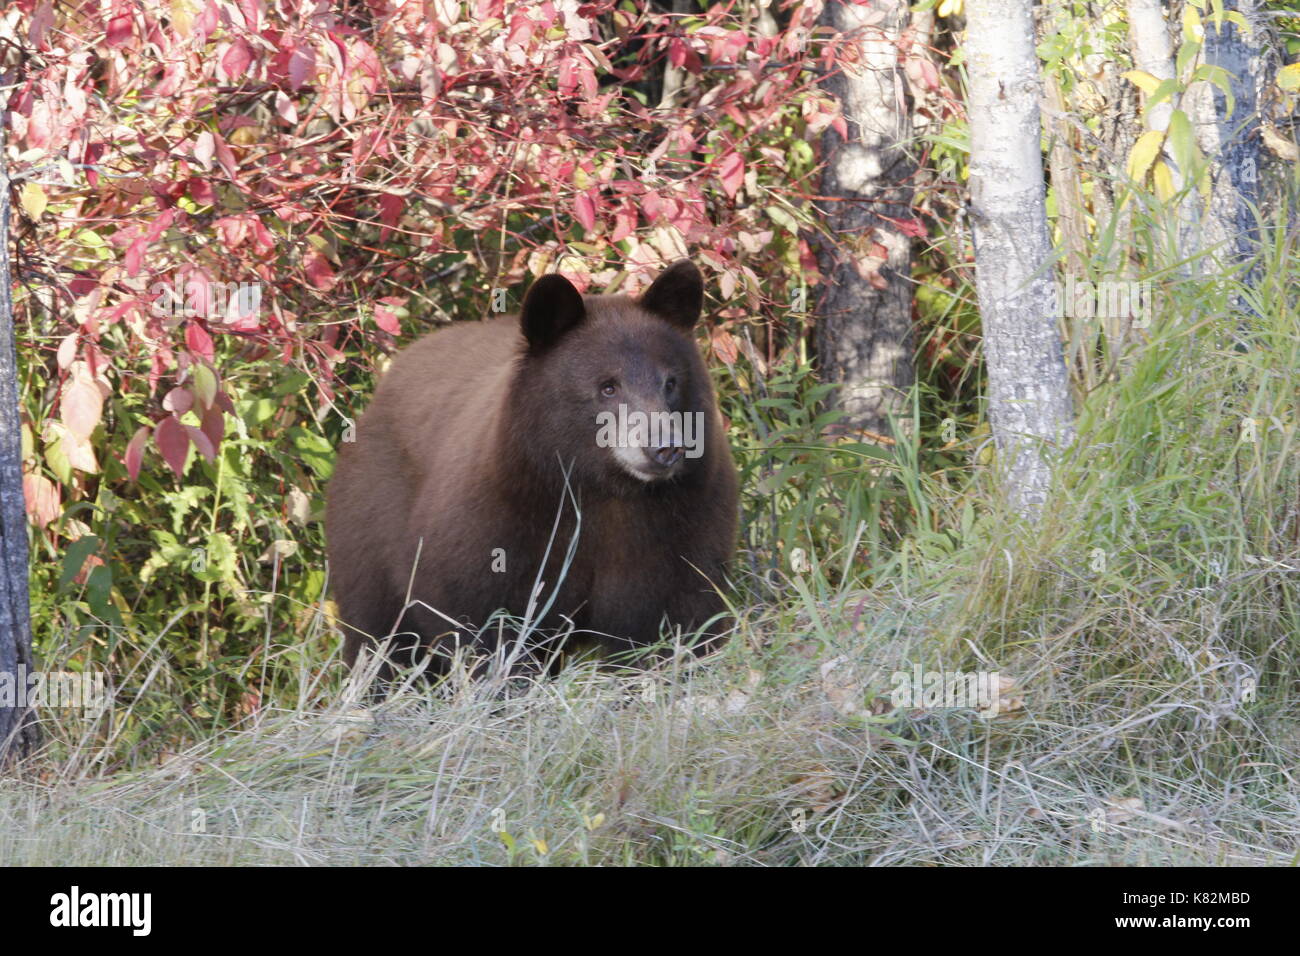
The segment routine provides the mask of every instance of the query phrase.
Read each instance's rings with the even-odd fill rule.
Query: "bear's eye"
[[[664,387],[666,392],[670,394],[675,391],[677,385],[677,381],[675,377],[669,377],[666,381]]]
[[[611,379],[602,383],[600,387],[600,392],[603,397],[613,397],[617,392],[617,383]]]

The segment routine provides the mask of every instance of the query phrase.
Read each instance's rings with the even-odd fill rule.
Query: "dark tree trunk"
[[[33,716],[19,691],[20,675],[33,671],[28,588],[28,544],[21,461],[21,431],[18,400],[18,374],[9,259],[10,183],[5,165],[3,132],[0,128],[0,765],[28,756],[36,747],[38,738]],[[2,688],[5,682],[13,692],[12,701]]]
[[[1199,145],[1211,160],[1213,187],[1202,240],[1206,247],[1216,247],[1215,257],[1224,268],[1253,256],[1258,250],[1259,231],[1256,213],[1260,203],[1259,179],[1263,163],[1259,118],[1265,31],[1256,0],[1226,0],[1224,8],[1240,12],[1253,28],[1247,35],[1236,24],[1225,22],[1220,32],[1207,14],[1204,19],[1204,62],[1227,71],[1235,102],[1230,115],[1223,91],[1207,82],[1195,84],[1188,98]],[[1253,274],[1245,278],[1253,284]]]
[[[905,78],[898,64],[898,38],[908,19],[908,5],[900,0],[884,0],[865,6],[831,0],[822,14],[822,23],[851,36],[860,56],[857,63],[845,63],[822,83],[841,102],[849,140],[828,128],[823,138],[824,168],[820,214],[829,234],[820,251],[820,267],[828,282],[818,307],[817,358],[822,380],[839,384],[836,404],[846,413],[843,426],[888,435],[890,415],[902,419],[910,413],[907,392],[914,380],[911,322],[913,240],[889,220],[913,219],[911,178],[916,168],[903,145],[911,135],[910,105]],[[883,12],[885,18],[867,27],[867,21]]]

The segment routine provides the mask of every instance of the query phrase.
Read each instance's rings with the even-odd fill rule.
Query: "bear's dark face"
[[[622,296],[582,297],[569,282],[556,274],[537,280],[526,297],[520,319],[527,346],[516,383],[527,396],[529,432],[519,437],[549,457],[552,467],[572,463],[575,483],[628,493],[681,479],[703,466],[706,447],[705,429],[714,427],[713,397],[708,375],[690,334],[703,306],[703,281],[696,267],[685,259],[664,272],[638,301]]]

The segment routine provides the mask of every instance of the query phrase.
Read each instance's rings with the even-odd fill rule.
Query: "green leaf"
[[[68,546],[63,558],[58,586],[60,591],[65,590],[84,566],[86,559],[99,547],[100,539],[95,535],[85,535]]]
[[[311,382],[311,378],[305,372],[295,371],[274,387],[272,394],[277,397],[283,397],[291,393],[297,393],[305,386]]]
[[[1189,64],[1195,61],[1203,45],[1197,41],[1185,41],[1180,47],[1176,59],[1175,75],[1179,77],[1183,76]]]
[[[202,404],[205,409],[211,407],[215,399],[218,385],[215,372],[205,364],[195,364],[192,368],[193,385],[196,396]]]
[[[1191,81],[1208,81],[1218,87],[1224,94],[1226,105],[1227,115],[1231,117],[1235,104],[1235,99],[1233,95],[1230,76],[1224,68],[1211,64],[1203,64],[1194,71]]]
[[[324,437],[296,426],[289,429],[287,433],[294,448],[301,460],[307,465],[323,480],[328,480],[332,474],[336,452],[333,447]]]
[[[770,206],[765,208],[765,212],[775,223],[793,234],[798,234],[799,230],[798,224],[794,217],[785,209],[779,206]]]
[[[1171,99],[1181,88],[1181,84],[1175,79],[1168,79],[1161,82],[1152,95],[1147,101],[1145,105],[1145,109],[1148,113],[1156,106],[1168,99]]]
[[[106,563],[93,568],[87,579],[87,602],[92,613],[97,617],[103,618],[107,616],[111,609],[110,602],[112,587],[112,576],[110,568]]]
[[[201,571],[193,571],[194,577],[202,581],[213,583],[224,582],[233,582],[235,578],[235,549],[228,535],[220,531],[206,540],[206,567]]]
[[[71,481],[72,471],[70,460],[63,447],[62,438],[47,442],[44,454],[45,462],[60,482],[66,484]]]
[[[1194,162],[1196,151],[1193,129],[1187,114],[1181,110],[1175,110],[1171,113],[1167,135],[1170,151],[1179,170],[1185,179],[1189,181],[1195,175]]]
[[[259,426],[270,420],[280,405],[268,398],[257,398],[259,399],[240,401],[237,406],[240,415],[248,426],[253,427]]]

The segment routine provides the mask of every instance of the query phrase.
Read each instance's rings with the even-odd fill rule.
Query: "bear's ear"
[[[585,307],[580,293],[568,280],[556,273],[541,277],[533,283],[525,297],[520,316],[521,329],[528,343],[529,351],[536,354],[546,350],[585,319]]]
[[[640,299],[640,307],[684,330],[689,330],[696,324],[703,307],[704,285],[702,276],[695,264],[686,258],[676,262],[655,280]]]

